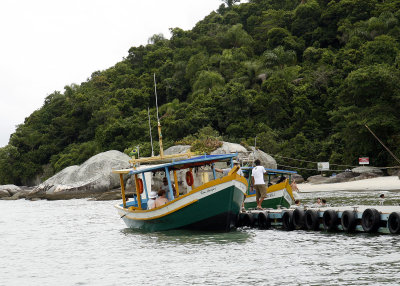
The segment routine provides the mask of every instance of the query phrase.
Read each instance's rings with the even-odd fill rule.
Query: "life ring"
[[[354,232],[356,228],[356,216],[355,212],[348,210],[347,210],[343,212],[341,218],[341,224],[344,231],[349,233],[350,232]]]
[[[323,221],[324,229],[328,231],[335,231],[337,228],[338,219],[336,211],[332,210],[326,210],[323,215]]]
[[[139,190],[139,193],[142,194],[143,192],[143,183],[142,179],[138,178],[137,181],[138,186]]]
[[[319,228],[319,216],[317,211],[315,210],[307,210],[305,213],[305,225],[308,230],[318,230]]]
[[[305,217],[304,210],[299,208],[298,208],[293,211],[293,216],[292,216],[294,228],[296,229],[300,229],[304,228],[304,215]]]
[[[293,212],[289,211],[287,211],[283,213],[282,218],[282,228],[285,230],[290,231],[294,230],[293,219]]]
[[[366,209],[363,213],[361,223],[362,221],[362,226],[365,232],[370,232],[368,233],[375,232],[378,230],[380,222],[380,214],[376,209],[370,208],[372,209]]]
[[[194,182],[193,173],[191,171],[187,171],[186,174],[186,182],[188,186],[192,186]]]
[[[391,234],[399,234],[400,232],[400,212],[393,212],[389,215],[388,220],[388,222],[387,222],[389,230]]]
[[[271,227],[271,223],[267,212],[259,212],[257,218],[257,222],[259,230],[260,229],[269,229]]]

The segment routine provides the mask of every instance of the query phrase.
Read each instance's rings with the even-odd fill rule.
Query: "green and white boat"
[[[267,193],[267,197],[263,201],[261,206],[264,208],[270,208],[277,209],[283,207],[288,208],[293,205],[296,198],[298,196],[296,191],[291,187],[295,185],[295,183],[292,179],[292,175],[298,173],[295,171],[282,170],[276,169],[272,169],[264,168],[266,171],[265,175],[268,176],[268,180],[266,180]],[[257,207],[255,190],[251,186],[251,172],[253,167],[244,167],[241,168],[245,175],[248,181],[248,188],[246,194],[246,198],[243,206],[247,209],[254,209]],[[276,184],[271,184],[272,177],[279,176],[285,176],[286,179]]]
[[[113,170],[113,173],[120,174],[121,190],[123,202],[115,206],[120,216],[129,228],[151,231],[159,231],[175,229],[187,229],[221,231],[228,231],[235,227],[244,199],[248,184],[245,178],[237,174],[238,167],[234,167],[227,176],[217,179],[214,169],[214,162],[229,162],[238,154],[228,154],[226,155],[206,155],[162,164],[153,166],[120,170]],[[151,189],[151,177],[161,172],[168,180],[168,198],[174,198],[164,205],[148,210],[147,203]],[[135,176],[136,194],[134,201],[126,201],[125,197],[124,174]],[[178,186],[177,171],[186,171],[186,186],[190,186],[188,192],[180,195]],[[213,180],[204,179],[204,173],[212,172]],[[193,170],[202,169],[198,173]],[[194,182],[200,182],[196,187]],[[174,194],[173,182],[176,190]],[[170,179],[173,173],[174,180]]]

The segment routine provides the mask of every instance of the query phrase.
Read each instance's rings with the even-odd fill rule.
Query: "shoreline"
[[[307,193],[327,191],[364,191],[368,190],[375,191],[400,191],[400,180],[398,176],[388,176],[386,177],[382,177],[359,180],[346,182],[325,184],[315,184],[305,183],[297,184],[298,190],[299,188],[299,193]]]

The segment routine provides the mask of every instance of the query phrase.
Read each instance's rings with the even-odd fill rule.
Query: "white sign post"
[[[317,165],[318,171],[329,171],[329,162],[318,162]]]

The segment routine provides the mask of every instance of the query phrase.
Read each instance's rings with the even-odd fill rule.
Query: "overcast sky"
[[[179,27],[187,31],[212,11],[217,10],[222,0],[171,0],[167,1],[155,0],[17,0],[0,0],[0,147],[4,147],[8,142],[10,136],[15,130],[16,125],[23,123],[25,118],[43,105],[45,97],[56,90],[64,93],[64,86],[74,83],[78,84],[87,80],[94,71],[107,69],[127,56],[129,48],[133,46],[145,45],[152,35],[160,33],[169,38],[169,28]]]

